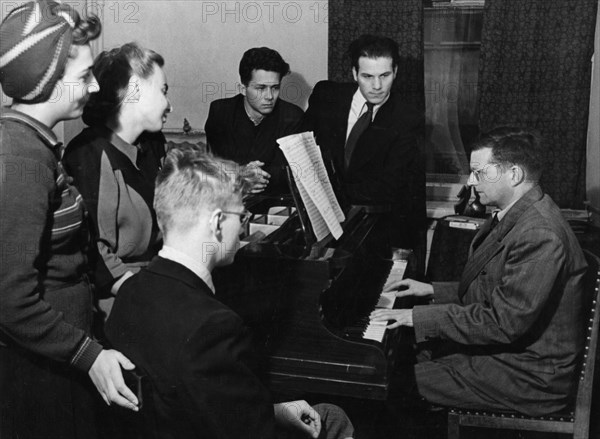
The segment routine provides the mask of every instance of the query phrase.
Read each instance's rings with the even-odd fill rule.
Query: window
[[[453,1],[434,1],[424,10],[425,79],[426,125],[426,166],[429,182],[454,182],[465,181],[469,166],[469,152],[468,147],[478,134],[478,72],[483,12],[483,1]]]

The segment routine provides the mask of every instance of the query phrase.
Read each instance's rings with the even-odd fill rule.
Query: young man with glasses
[[[539,179],[542,171],[543,153],[540,138],[532,131],[508,127],[493,130],[475,144],[471,156],[471,172],[468,182],[480,196],[481,202],[500,209],[495,218],[486,222],[474,238],[460,283],[439,283],[427,284],[408,279],[399,282],[391,288],[408,288],[396,293],[397,297],[411,295],[431,298],[433,303],[408,310],[387,310],[372,312],[372,320],[392,320],[390,327],[405,326],[414,327],[416,340],[421,348],[419,361],[414,367],[418,393],[434,404],[472,409],[514,410],[533,416],[542,416],[559,411],[567,405],[575,383],[576,366],[583,346],[581,321],[583,301],[582,280],[587,267],[584,256],[575,236],[556,205],[540,188]]]
[[[340,408],[324,404],[312,407],[304,400],[272,404],[269,393],[256,376],[257,357],[251,346],[251,337],[241,318],[217,299],[210,272],[216,267],[231,263],[239,246],[239,232],[250,215],[243,207],[242,194],[248,183],[238,174],[230,172],[234,163],[218,159],[193,147],[171,149],[157,178],[154,202],[158,223],[164,237],[164,245],[157,258],[145,269],[125,281],[120,290],[106,326],[106,335],[113,344],[122,348],[151,383],[153,411],[143,410],[146,425],[155,427],[160,437],[195,438],[279,438],[282,430],[290,430],[291,437],[307,437],[347,438],[353,435],[353,426]]]

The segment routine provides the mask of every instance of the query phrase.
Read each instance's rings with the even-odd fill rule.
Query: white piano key
[[[363,339],[368,339],[380,342],[382,342],[386,329],[387,321],[371,321],[365,330],[363,334]]]
[[[407,260],[394,260],[390,271],[378,300],[376,308],[381,308],[392,309],[395,301],[395,293],[391,292],[383,293],[387,286],[402,279],[407,266]],[[361,338],[382,342],[386,331],[387,321],[371,321],[366,328]]]
[[[379,308],[392,309],[394,305],[395,299],[396,297],[394,292],[385,292],[380,294],[376,308]]]
[[[391,284],[398,281],[403,279],[407,264],[407,260],[394,260],[392,267],[384,285],[383,290],[384,290]]]

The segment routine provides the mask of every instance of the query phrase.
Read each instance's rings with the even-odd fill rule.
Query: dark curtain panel
[[[500,125],[530,126],[538,129],[544,137],[547,151],[542,187],[561,207],[581,208],[585,195],[585,167],[591,67],[591,57],[593,53],[597,0],[487,0],[485,5],[479,76],[480,98],[480,129],[486,131]]]
[[[395,85],[397,90],[424,110],[423,57],[423,11],[422,0],[329,0],[329,35],[328,76],[331,80],[343,82],[352,82],[351,64],[347,51],[350,43],[359,36],[367,33],[386,36],[392,38],[399,44],[401,60]]]

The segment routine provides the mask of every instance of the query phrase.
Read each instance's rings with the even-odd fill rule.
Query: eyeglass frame
[[[242,227],[245,227],[249,222],[254,214],[248,210],[246,208],[245,210],[241,212],[237,212],[229,211],[222,210],[222,213],[226,214],[230,214],[237,215],[240,217],[240,222]]]
[[[478,169],[471,169],[469,175],[470,176],[472,175],[474,179],[477,183],[481,183],[482,179],[481,177],[481,173],[486,170],[490,166],[495,168],[498,167],[502,167],[501,163],[493,162],[492,163],[488,163]],[[490,180],[490,182],[494,182],[498,180],[497,179],[494,181]]]

